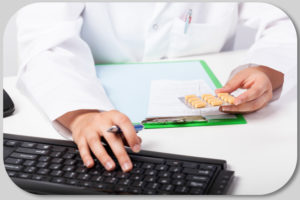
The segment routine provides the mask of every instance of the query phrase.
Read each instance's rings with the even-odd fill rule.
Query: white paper
[[[170,80],[155,80],[151,82],[149,105],[148,110],[148,117],[152,117],[175,116],[198,115],[204,113],[199,109],[190,109],[177,98],[191,94],[200,95],[205,93],[209,93],[214,94],[214,91],[202,80],[190,80],[186,81]],[[213,110],[217,110],[214,107]]]

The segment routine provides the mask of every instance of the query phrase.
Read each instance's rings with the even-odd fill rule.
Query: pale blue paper
[[[132,122],[140,122],[146,118],[148,109],[148,103],[150,92],[151,80],[196,80],[201,79],[205,81],[213,91],[216,88],[199,61],[190,61],[188,62],[150,63],[130,64],[102,65],[96,65],[96,70],[98,78],[100,79],[109,98],[117,110],[125,114],[130,118]]]

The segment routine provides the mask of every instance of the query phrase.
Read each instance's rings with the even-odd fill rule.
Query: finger
[[[107,133],[103,135],[110,146],[110,147],[117,159],[123,171],[126,172],[130,171],[133,168],[132,163],[124,147],[121,137],[115,134],[109,133]]]
[[[234,91],[240,87],[245,77],[242,75],[235,75],[232,79],[227,82],[224,87],[220,88],[215,90],[216,93],[230,93]]]
[[[105,168],[105,169],[109,171],[114,169],[115,168],[115,164],[111,157],[110,157],[101,143],[100,139],[100,135],[97,133],[93,133],[95,134],[89,134],[87,137],[87,141],[90,148],[94,154],[100,162]]]
[[[236,105],[242,104],[256,99],[263,95],[269,88],[268,88],[263,85],[258,84],[254,84],[252,87],[241,94],[237,97],[235,98],[234,103]]]
[[[125,138],[128,144],[134,152],[139,152],[141,148],[141,145],[136,133],[135,129],[130,120],[126,115],[119,113],[118,114],[113,116],[113,123],[119,126],[122,131],[123,135]]]
[[[224,106],[220,107],[220,109],[222,112],[229,113],[248,113],[256,111],[263,107],[271,100],[272,96],[272,92],[267,92],[263,94],[263,95],[256,99],[236,106],[233,105],[229,106]]]
[[[87,142],[85,138],[83,137],[81,137],[76,140],[76,141],[74,140],[77,145],[81,158],[82,159],[85,166],[89,168],[93,167],[94,165],[94,161],[90,153],[90,150]]]

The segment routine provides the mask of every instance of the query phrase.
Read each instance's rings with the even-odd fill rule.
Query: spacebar
[[[130,155],[130,158],[134,161],[145,162],[159,164],[163,164],[165,160],[160,158],[156,158],[150,157],[140,156]]]

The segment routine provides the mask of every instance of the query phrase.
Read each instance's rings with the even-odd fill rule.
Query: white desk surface
[[[231,188],[231,193],[236,194],[266,194],[277,190],[283,186],[289,180],[293,173],[296,165],[297,159],[297,92],[295,88],[295,91],[291,92],[259,111],[245,116],[248,124],[242,125],[235,125],[200,127],[178,128],[142,130],[139,134],[143,140],[142,149],[156,151],[179,154],[211,158],[227,159],[228,168],[234,170],[236,177]],[[59,135],[42,113],[16,89],[15,85],[16,81],[16,77],[6,77],[4,80],[4,87],[15,103],[16,109],[14,115],[4,119],[3,121],[4,133],[10,133],[58,139],[65,139]],[[223,85],[226,82],[231,70],[239,64],[246,51],[238,51],[216,54],[204,55],[193,59],[202,59],[206,61]]]

